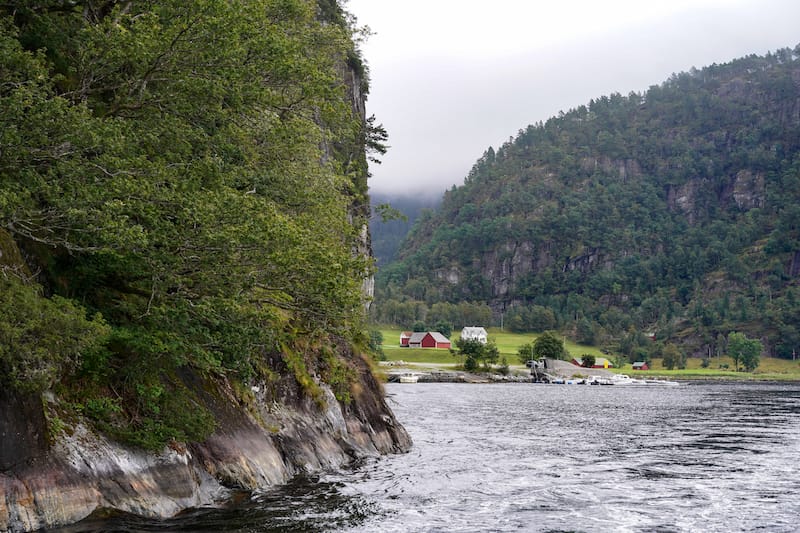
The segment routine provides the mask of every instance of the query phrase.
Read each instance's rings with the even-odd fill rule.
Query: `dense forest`
[[[366,346],[364,281],[371,269],[365,230],[369,215],[365,148],[372,126],[362,113],[368,74],[355,46],[357,29],[335,0],[176,1],[28,0],[0,5],[0,383],[5,390],[31,394],[55,391],[63,409],[88,418],[111,436],[154,449],[171,440],[202,439],[214,429],[214,417],[195,400],[197,391],[188,385],[196,377],[231,380],[233,390],[247,391],[252,380],[276,386],[288,376],[320,403],[319,380],[329,385],[344,402],[357,372],[347,360]]]
[[[761,339],[772,355],[791,358],[800,345],[800,51],[799,47],[676,74],[645,92],[604,96],[521,130],[496,150],[490,147],[475,164],[462,185],[446,191],[441,208],[420,218],[402,246],[398,260],[379,271],[373,320],[406,325],[421,320],[432,323],[448,320],[455,326],[470,325],[464,311],[489,305],[493,323],[517,331],[560,330],[582,342],[600,345],[636,358],[647,357],[669,340],[691,354],[708,356],[724,349],[725,335],[736,330]]]

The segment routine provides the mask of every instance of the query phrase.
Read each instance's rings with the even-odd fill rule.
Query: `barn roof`
[[[439,332],[415,332],[411,335],[409,343],[420,343],[429,333],[436,342],[443,342],[450,343],[449,339]]]

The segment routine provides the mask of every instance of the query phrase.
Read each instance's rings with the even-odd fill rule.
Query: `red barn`
[[[440,348],[449,349],[451,346],[451,341],[438,332],[416,332],[411,335],[407,346],[414,348]]]
[[[635,370],[649,370],[649,366],[648,366],[647,362],[634,362],[632,365],[632,369]]]

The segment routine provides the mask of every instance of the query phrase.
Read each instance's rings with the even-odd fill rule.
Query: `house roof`
[[[450,339],[449,339],[439,332],[430,332],[436,342],[443,342],[450,343]]]
[[[415,332],[411,335],[409,343],[420,343],[426,336],[430,334],[437,343],[442,342],[450,343],[450,340],[443,335],[439,332]]]
[[[486,336],[487,334],[485,328],[481,327],[464,327],[461,332],[461,337],[482,335]]]

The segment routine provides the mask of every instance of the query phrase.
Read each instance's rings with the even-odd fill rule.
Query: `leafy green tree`
[[[413,324],[412,329],[413,332],[423,332],[427,331],[427,328],[425,323],[421,321],[418,321]]]
[[[490,341],[484,344],[476,340],[466,340],[458,338],[456,341],[457,350],[455,354],[464,358],[464,369],[468,371],[473,371],[481,367],[486,371],[491,370],[492,365],[496,364],[499,358],[499,351],[494,341]]]
[[[439,332],[443,335],[448,338],[452,335],[452,324],[445,322],[439,322],[435,323],[434,329]]]
[[[680,368],[685,368],[684,357],[676,345],[669,343],[664,346],[662,353],[662,366],[670,370],[674,369],[677,365]]]
[[[522,364],[526,364],[528,361],[533,359],[533,343],[527,343],[517,348],[517,353],[518,359]]]
[[[591,368],[595,365],[596,359],[594,355],[588,354],[584,354],[580,357],[582,357],[582,366],[586,368]]]
[[[595,325],[588,319],[584,317],[577,322],[576,329],[578,342],[588,345],[591,345],[595,343],[596,335]]]
[[[386,356],[383,350],[382,345],[384,340],[384,336],[380,330],[372,329],[369,332],[369,341],[368,348],[370,352],[374,354],[377,359],[381,360],[385,360]]]
[[[170,409],[191,404],[173,378],[183,368],[246,380],[268,369],[273,354],[281,354],[300,385],[312,382],[306,361],[331,369],[335,366],[291,353],[305,351],[298,343],[323,344],[332,336],[352,340],[362,335],[364,310],[361,282],[371,271],[370,259],[355,251],[363,248],[361,232],[368,219],[365,142],[377,154],[385,138],[381,127],[362,119],[342,75],[345,65],[359,63],[348,24],[320,20],[316,2],[300,0],[117,2],[79,1],[0,6],[0,222],[40,273],[41,282],[54,296],[22,287],[24,304],[14,311],[27,318],[7,331],[9,343],[25,337],[32,351],[5,357],[12,382],[35,372],[37,389],[51,385],[83,360],[100,390],[113,390],[126,400],[120,423],[165,439],[200,435],[213,426],[202,413],[195,420],[169,421],[167,412],[196,413],[193,409]],[[46,316],[72,337],[56,342],[38,323]],[[103,320],[83,318],[83,307],[100,313]],[[93,349],[92,335],[105,341],[102,351]],[[52,344],[48,362],[41,347]],[[115,372],[101,372],[101,360]]]
[[[534,358],[564,359],[569,355],[564,346],[562,338],[556,332],[545,332],[537,337],[533,343],[532,349]]]
[[[728,336],[727,354],[733,359],[736,371],[739,371],[739,363],[743,365],[746,371],[751,372],[759,366],[760,355],[763,350],[763,344],[757,339],[749,339],[744,333],[736,332],[731,332]]]

